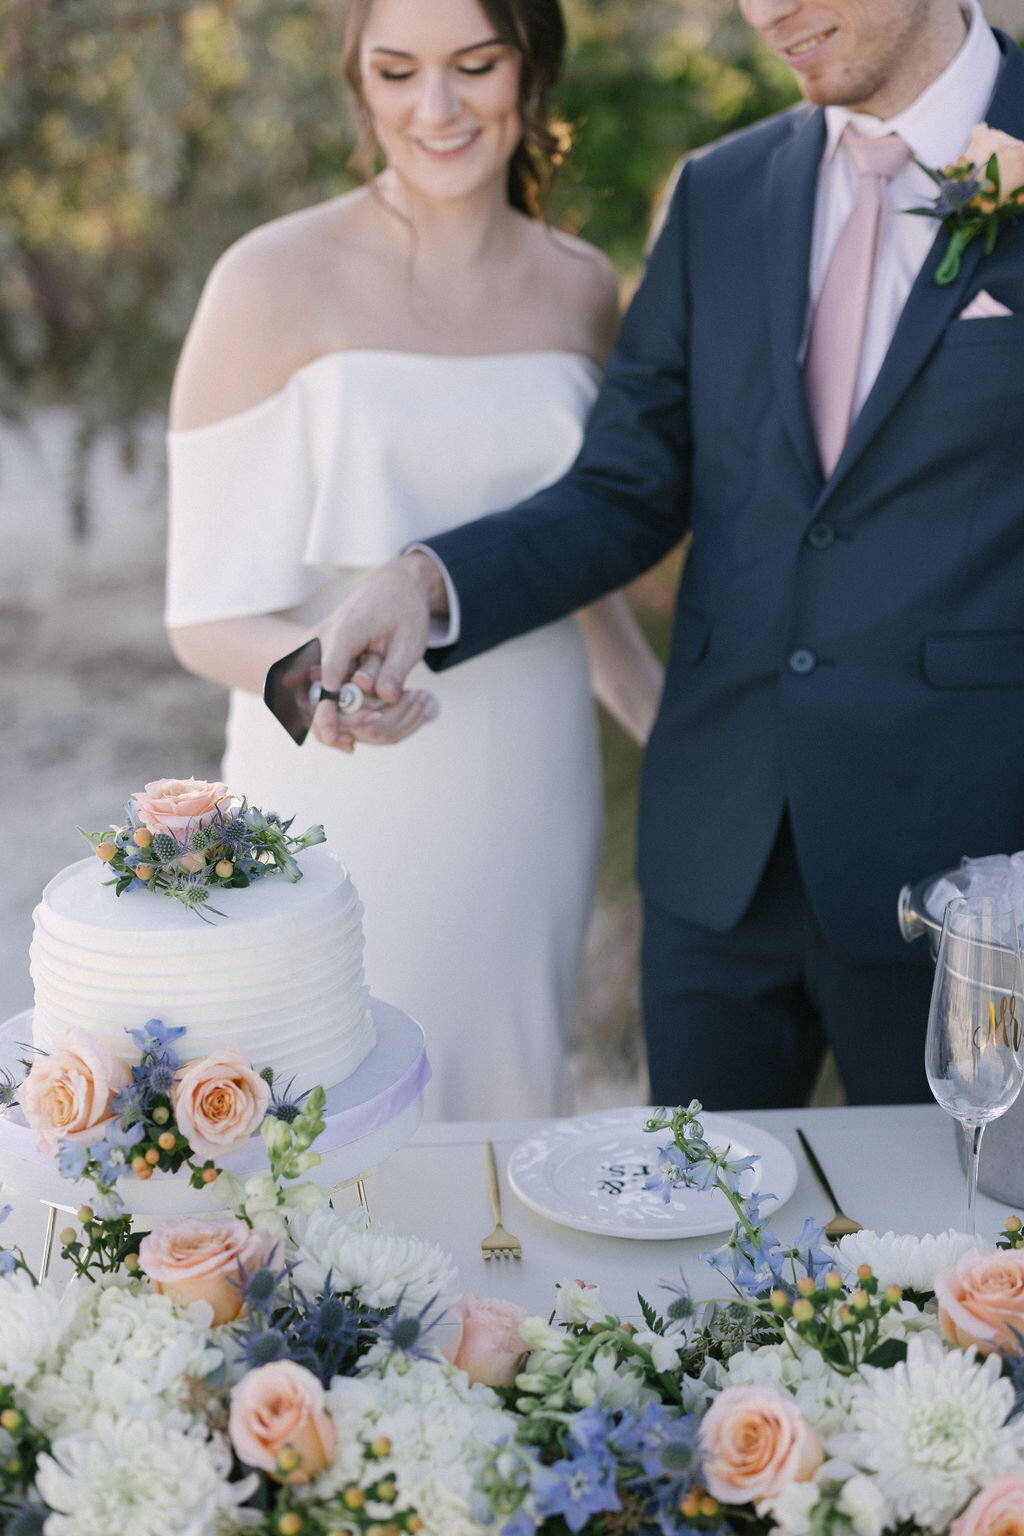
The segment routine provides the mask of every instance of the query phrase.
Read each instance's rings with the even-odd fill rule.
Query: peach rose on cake
[[[218,1159],[240,1149],[260,1126],[270,1105],[271,1093],[268,1084],[253,1069],[246,1055],[230,1045],[187,1064],[178,1072],[173,1093],[174,1113],[179,1130],[187,1138],[198,1157]]]
[[[61,1035],[50,1054],[36,1056],[18,1094],[18,1102],[27,1120],[39,1150],[49,1155],[55,1155],[61,1140],[81,1141],[101,1138],[103,1124],[111,1118],[110,1098],[131,1082],[131,1073],[127,1065],[109,1053],[98,1041],[77,1028],[70,1028]]]
[[[943,1336],[962,1349],[973,1345],[981,1354],[1016,1352],[1020,1347],[1010,1328],[1024,1333],[1024,1250],[969,1250],[954,1265],[939,1272],[935,1277],[934,1288],[939,1307],[939,1318]]]
[[[186,1305],[196,1301],[207,1301],[213,1309],[212,1327],[234,1320],[242,1312],[244,1276],[268,1263],[275,1246],[274,1238],[255,1232],[243,1221],[234,1217],[185,1217],[166,1219],[143,1238],[139,1250],[139,1262],[157,1292],[170,1294]]]
[[[1024,143],[1001,131],[982,123],[974,128],[965,154],[967,159],[984,173],[991,155],[995,154],[998,166],[1000,190],[999,203],[1005,203],[1016,190],[1024,185]]]
[[[248,1466],[265,1470],[279,1481],[291,1484],[306,1483],[330,1462],[338,1442],[333,1422],[325,1409],[325,1392],[318,1378],[305,1367],[286,1359],[250,1370],[231,1391],[228,1432],[237,1456]]]
[[[699,1443],[707,1490],[722,1504],[740,1504],[774,1496],[789,1483],[809,1481],[825,1458],[820,1440],[791,1397],[770,1387],[726,1387],[712,1403],[700,1424]]]
[[[131,797],[142,824],[153,834],[165,832],[175,837],[183,846],[190,832],[214,819],[219,807],[229,808],[235,798],[223,783],[202,780],[165,778],[147,783],[143,791],[137,792]]]
[[[950,1527],[949,1536],[1024,1536],[1024,1476],[1009,1474],[995,1479],[976,1495]]]
[[[453,1304],[451,1311],[459,1318],[461,1326],[459,1338],[446,1346],[443,1352],[446,1358],[467,1374],[471,1383],[480,1383],[493,1387],[512,1385],[527,1349],[520,1333],[520,1327],[530,1314],[526,1308],[512,1302],[490,1298],[478,1299],[470,1291]]]

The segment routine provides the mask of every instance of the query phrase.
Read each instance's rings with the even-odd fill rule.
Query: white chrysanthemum
[[[257,1478],[228,1483],[232,1455],[222,1439],[210,1439],[198,1428],[183,1433],[155,1420],[112,1419],[100,1414],[90,1427],[54,1441],[51,1454],[40,1457],[36,1481],[39,1492],[51,1512],[44,1525],[46,1536],[105,1536],[130,1532],[132,1536],[217,1536],[228,1523],[239,1530],[248,1517],[237,1508],[255,1489]]]
[[[1005,1472],[1024,1470],[1024,1421],[1004,1424],[1015,1397],[1010,1382],[1000,1379],[1001,1359],[995,1355],[979,1361],[971,1351],[947,1350],[931,1335],[910,1338],[906,1361],[888,1369],[863,1367],[850,1400],[848,1430],[831,1437],[827,1449],[873,1475],[887,1507],[886,1526],[906,1520],[941,1531],[979,1487]]]
[[[369,1223],[361,1210],[341,1218],[326,1206],[311,1213],[301,1213],[288,1218],[297,1264],[295,1275],[298,1285],[308,1292],[321,1290],[329,1270],[335,1290],[355,1292],[369,1306],[392,1307],[402,1298],[402,1312],[417,1311],[435,1297],[445,1306],[455,1298],[458,1275],[450,1257],[438,1245],[413,1237],[398,1235],[387,1223]]]
[[[837,1268],[846,1277],[854,1275],[859,1264],[868,1264],[881,1285],[897,1284],[905,1290],[921,1292],[933,1291],[935,1275],[955,1263],[964,1253],[973,1248],[992,1248],[980,1239],[950,1228],[943,1233],[918,1237],[888,1232],[882,1235],[872,1231],[862,1231],[844,1236],[836,1246]]]
[[[68,1307],[62,1307],[58,1295],[49,1286],[36,1286],[24,1271],[17,1271],[0,1281],[0,1380],[16,1390],[24,1389],[40,1371],[47,1370],[55,1364]]]
[[[156,1294],[145,1280],[116,1277],[101,1284],[77,1287],[73,1294],[74,1309],[63,1338],[59,1371],[38,1382],[25,1398],[32,1420],[51,1435],[87,1428],[95,1414],[172,1417],[183,1428],[188,1420],[181,1412],[185,1376],[202,1378],[219,1367],[224,1353],[209,1340],[210,1305],[201,1302],[185,1308],[170,1296]]]
[[[474,1514],[474,1485],[496,1442],[512,1433],[516,1419],[500,1407],[496,1394],[484,1385],[470,1385],[464,1373],[445,1363],[396,1357],[380,1376],[336,1377],[327,1393],[327,1406],[338,1432],[339,1444],[330,1468],[297,1494],[315,1504],[355,1481],[368,1488],[388,1475],[396,1481],[397,1495],[391,1519],[414,1508],[423,1520],[422,1536],[479,1536],[483,1529]],[[368,1460],[363,1448],[380,1435],[392,1442],[388,1455]]]

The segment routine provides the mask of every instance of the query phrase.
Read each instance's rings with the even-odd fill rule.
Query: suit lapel
[[[976,236],[964,253],[957,278],[941,288],[933,278],[949,241],[945,230],[938,228],[935,241],[908,297],[878,377],[853,426],[828,486],[829,491],[844,478],[881,428],[927,360],[945,330],[966,303],[969,289],[985,253],[983,239]],[[1024,54],[999,34],[1006,56],[999,83],[988,116],[989,125],[1019,137],[1024,136]]]
[[[798,360],[806,314],[810,253],[818,170],[825,138],[824,113],[807,109],[795,112],[792,134],[772,155],[765,180],[764,235],[773,375],[779,409],[796,452],[812,478],[820,478],[821,470]]]

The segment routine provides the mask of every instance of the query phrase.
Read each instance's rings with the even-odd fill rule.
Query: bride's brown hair
[[[521,60],[518,107],[523,131],[508,168],[508,195],[511,206],[538,219],[543,216],[543,205],[556,169],[569,147],[570,134],[566,125],[549,114],[548,95],[560,75],[566,46],[565,25],[558,0],[477,0],[499,37],[517,50]],[[373,0],[348,0],[342,58],[344,74],[355,101],[358,136],[356,148],[349,162],[352,171],[366,181],[373,176],[378,151],[372,119],[365,101],[359,63],[361,41]]]

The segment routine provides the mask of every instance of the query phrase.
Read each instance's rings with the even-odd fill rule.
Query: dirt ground
[[[135,468],[126,471],[114,439],[103,440],[93,454],[88,483],[90,534],[80,542],[71,537],[69,478],[75,420],[68,411],[39,413],[26,428],[0,427],[0,846],[6,853],[0,892],[0,1020],[32,1004],[28,962],[32,910],[45,883],[59,868],[88,851],[74,827],[99,828],[118,815],[126,793],[164,774],[213,775],[220,759],[225,705],[224,690],[184,673],[171,654],[161,624],[164,517],[162,421],[146,423]],[[634,895],[598,900],[585,967],[574,1055],[579,1110],[643,1102],[647,1093],[639,1058],[635,977],[638,918]]]

